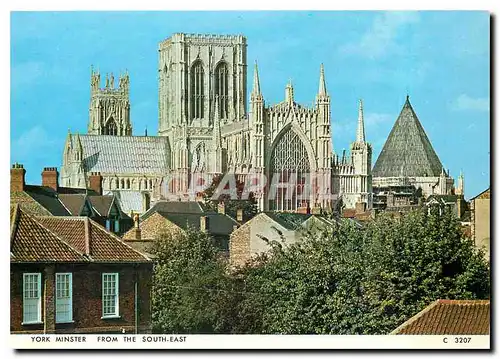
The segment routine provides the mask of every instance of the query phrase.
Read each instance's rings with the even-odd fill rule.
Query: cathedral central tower
[[[238,121],[246,117],[246,46],[246,38],[240,35],[202,35],[177,33],[159,44],[159,135],[165,135],[170,136],[172,128],[184,126],[202,128],[213,128],[215,105],[215,100],[218,95],[219,118],[222,124]]]

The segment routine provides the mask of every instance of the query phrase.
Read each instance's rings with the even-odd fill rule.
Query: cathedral
[[[98,174],[102,179],[102,187],[105,192],[114,192],[124,202],[142,203],[165,198],[180,200],[193,200],[193,179],[229,175],[246,183],[252,178],[252,190],[260,210],[303,212],[330,210],[340,204],[344,208],[356,208],[359,204],[366,209],[372,208],[372,149],[365,136],[362,100],[359,102],[357,130],[353,137],[350,154],[336,155],[332,143],[330,97],[328,93],[323,65],[319,63],[318,89],[313,107],[307,107],[295,102],[292,82],[285,85],[283,102],[267,106],[261,89],[257,63],[253,67],[250,98],[247,100],[247,39],[240,35],[205,35],[176,33],[159,44],[158,75],[159,124],[157,136],[132,136],[133,126],[130,116],[129,73],[120,74],[116,86],[114,76],[106,76],[103,88],[99,72],[91,71],[88,134],[68,134],[64,148],[61,178],[63,186],[82,188],[88,187],[90,176]],[[130,205],[135,212],[142,212],[138,205]]]

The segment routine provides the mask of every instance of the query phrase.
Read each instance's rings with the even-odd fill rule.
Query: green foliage
[[[184,234],[165,233],[157,240],[153,249],[153,253],[156,257],[154,272],[152,303],[153,319],[153,331],[159,333],[214,333],[219,331],[221,324],[218,318],[219,300],[223,299],[219,292],[225,285],[224,267],[221,262],[219,253],[214,246],[211,238],[205,233],[189,230]]]
[[[439,215],[416,211],[397,219],[381,216],[361,227],[346,219],[329,228],[305,234],[302,241],[284,248],[275,243],[270,242],[270,251],[257,257],[249,265],[230,274],[206,235],[192,232],[180,238],[177,243],[167,237],[158,244],[153,303],[155,332],[223,333],[344,334],[387,334],[436,299],[489,299],[490,287],[490,269],[481,252],[476,249],[471,240],[464,238],[459,224],[451,213]]]

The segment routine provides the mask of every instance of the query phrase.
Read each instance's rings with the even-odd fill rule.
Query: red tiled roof
[[[79,262],[88,261],[84,257],[73,248],[38,223],[29,215],[19,209],[19,206],[15,206],[13,212],[11,227],[11,262]]]
[[[394,330],[391,334],[422,335],[489,335],[490,321],[490,300],[449,300],[439,299],[431,304],[427,307]]]
[[[85,262],[149,262],[148,258],[125,243],[119,238],[105,229],[95,222],[85,217],[58,217],[52,216],[36,217],[28,215],[17,206],[11,229],[11,262],[66,262],[70,261]]]

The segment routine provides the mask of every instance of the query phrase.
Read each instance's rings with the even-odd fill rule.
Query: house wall
[[[251,220],[246,223],[241,227],[233,232],[230,237],[230,265],[234,267],[237,266],[243,266],[253,255],[263,253],[268,251],[270,247],[262,237],[266,238],[270,241],[276,241],[282,244],[291,244],[296,242],[300,237],[299,232],[287,230],[272,220],[264,214],[259,214]],[[284,238],[281,237],[277,230],[281,232]]]
[[[471,223],[472,221],[472,226],[471,230],[474,241],[477,247],[482,248],[486,251],[487,258],[491,257],[490,256],[490,198],[489,193],[484,194],[474,199],[471,204],[472,214]]]
[[[33,264],[11,264],[11,334],[40,333],[122,333],[122,328],[127,333],[135,333],[135,282],[137,278],[138,333],[151,333],[151,319],[150,296],[152,281],[152,264],[128,264],[120,263],[118,264],[82,264],[78,265],[60,264],[53,265]],[[27,325],[22,325],[23,273],[42,273],[42,318],[43,324]],[[55,324],[55,275],[59,272],[73,272],[73,323],[63,324]],[[119,273],[119,319],[102,319],[102,272]]]

